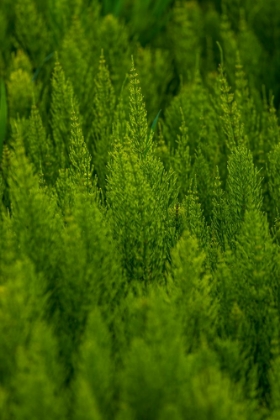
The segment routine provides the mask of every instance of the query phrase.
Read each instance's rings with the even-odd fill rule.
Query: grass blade
[[[155,132],[155,131],[158,121],[159,118],[161,113],[161,110],[160,110],[154,120],[151,127],[151,131]]]

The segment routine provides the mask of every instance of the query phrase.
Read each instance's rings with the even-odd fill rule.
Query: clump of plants
[[[0,2],[0,414],[4,420],[70,419],[75,420],[277,420],[280,415],[280,232],[280,135],[278,117],[279,108],[280,18],[279,2],[272,0],[176,1],[20,0]]]

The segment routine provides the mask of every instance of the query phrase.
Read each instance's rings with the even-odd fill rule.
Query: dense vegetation
[[[280,135],[277,115],[280,102],[280,0],[171,1],[167,0],[13,0],[0,0],[0,407],[0,420],[278,420],[280,416]]]

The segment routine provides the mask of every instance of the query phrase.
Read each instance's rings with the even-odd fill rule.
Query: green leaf
[[[162,110],[160,110],[157,115],[153,122],[151,127],[151,131],[155,132],[155,131],[158,121],[159,118]]]

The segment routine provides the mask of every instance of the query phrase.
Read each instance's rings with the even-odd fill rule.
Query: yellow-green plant
[[[280,152],[279,117],[280,9],[277,0],[179,0],[175,1],[105,0],[1,0],[0,5],[0,418],[6,420],[68,419],[73,420],[276,420],[279,416],[280,293],[279,284]]]

